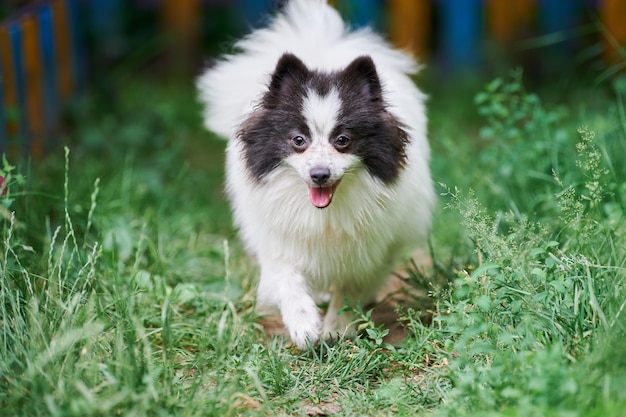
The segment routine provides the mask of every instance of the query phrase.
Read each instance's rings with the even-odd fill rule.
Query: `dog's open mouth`
[[[309,187],[310,195],[310,200],[313,205],[318,208],[324,208],[328,206],[332,201],[333,195],[339,183],[340,182],[336,182],[335,184],[327,186],[321,186],[315,187],[311,186]]]

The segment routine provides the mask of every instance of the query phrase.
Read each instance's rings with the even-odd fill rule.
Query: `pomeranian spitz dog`
[[[226,188],[241,239],[261,266],[256,305],[277,307],[293,342],[301,349],[323,338],[353,334],[351,309],[340,312],[345,303],[353,307],[359,302],[364,306],[373,301],[398,261],[427,238],[434,196],[430,174],[424,97],[409,76],[418,70],[413,57],[392,47],[368,28],[351,31],[334,9],[322,0],[291,0],[267,28],[256,30],[235,44],[235,53],[226,56],[200,76],[197,83],[200,98],[205,106],[203,116],[207,128],[228,139],[226,167]],[[328,301],[326,315],[321,315],[317,302]]]

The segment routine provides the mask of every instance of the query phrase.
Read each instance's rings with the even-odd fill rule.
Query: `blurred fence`
[[[79,49],[76,6],[76,0],[53,0],[26,5],[0,23],[0,106],[0,152],[9,152],[13,154],[24,154],[29,153],[36,157],[42,156],[46,145],[54,140],[54,133],[58,126],[62,100],[67,100],[83,86],[82,62]]]
[[[93,73],[107,73],[110,63],[122,59],[137,47],[137,33],[142,32],[145,39],[157,39],[152,53],[167,56],[167,63],[183,65],[218,50],[221,43],[234,39],[250,27],[262,24],[267,13],[284,4],[286,0],[2,0],[0,9],[0,152],[40,157],[57,136],[62,106],[95,79]],[[626,60],[622,46],[626,44],[626,0],[330,0],[354,26],[372,25],[382,32],[397,46],[411,50],[419,57],[445,69],[478,68],[485,59],[485,43],[495,44],[505,50],[521,40],[530,39],[537,45],[556,47],[555,53],[570,54],[580,47],[581,33],[598,45],[596,55],[601,56],[606,64],[624,68]],[[215,45],[212,51],[206,45]]]

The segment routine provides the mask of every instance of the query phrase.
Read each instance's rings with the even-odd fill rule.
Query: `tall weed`
[[[449,293],[440,301],[433,320],[435,332],[431,336],[435,363],[445,364],[452,389],[443,396],[441,415],[545,415],[549,410],[585,417],[599,405],[597,398],[605,396],[611,404],[623,402],[626,397],[618,392],[626,371],[623,362],[607,368],[607,360],[621,351],[613,342],[625,336],[624,306],[626,302],[626,222],[620,175],[611,161],[612,154],[588,127],[579,128],[577,145],[568,139],[574,135],[556,128],[555,122],[561,120],[558,112],[544,110],[537,96],[524,91],[517,73],[509,84],[496,79],[475,100],[487,122],[480,135],[495,146],[484,153],[498,153],[484,158],[498,164],[494,178],[502,182],[494,186],[514,192],[516,202],[528,198],[538,179],[542,187],[550,189],[551,198],[543,198],[540,204],[513,204],[511,211],[492,214],[471,190],[448,189],[444,197],[448,200],[447,209],[460,213],[461,224],[474,251],[473,259],[459,268]],[[577,156],[568,161],[555,156],[570,153],[562,147],[571,147]],[[416,338],[424,332],[418,322],[409,320]],[[531,174],[516,171],[523,166],[531,167]],[[591,362],[601,367],[589,374]],[[541,166],[541,176],[532,170]],[[567,172],[565,180],[556,172]]]
[[[223,415],[232,405],[220,403],[214,395],[217,390],[229,397],[238,391],[239,375],[223,379],[223,383],[211,390],[201,390],[200,386],[215,386],[216,373],[232,365],[229,355],[242,346],[242,338],[251,337],[241,330],[240,310],[249,311],[234,304],[234,300],[248,305],[239,285],[229,285],[224,275],[232,268],[228,244],[221,238],[196,232],[190,218],[161,217],[142,209],[141,195],[129,189],[129,201],[121,206],[116,196],[119,185],[129,181],[129,188],[142,187],[141,182],[128,180],[128,171],[105,181],[93,180],[90,195],[79,197],[70,195],[74,189],[70,153],[66,148],[60,209],[55,198],[51,208],[40,198],[43,208],[32,213],[24,210],[26,199],[38,191],[19,187],[14,173],[8,195],[17,195],[10,218],[2,221],[3,249],[0,254],[0,403],[6,415],[131,415],[170,414],[205,415],[212,412]],[[194,378],[199,368],[213,362],[212,371]],[[198,402],[179,401],[179,396],[198,396]]]
[[[563,150],[572,138],[569,132],[561,127],[567,115],[565,107],[546,109],[537,94],[528,92],[522,84],[522,70],[512,71],[510,79],[498,78],[487,84],[484,91],[475,95],[474,102],[479,113],[487,123],[480,129],[478,145],[482,148],[476,163],[481,167],[480,172],[489,174],[482,177],[487,180],[485,191],[480,193],[481,199],[498,200],[503,209],[511,209],[517,214],[545,208],[549,203],[551,182],[551,168],[559,165]]]

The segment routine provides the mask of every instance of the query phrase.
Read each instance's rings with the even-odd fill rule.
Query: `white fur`
[[[349,33],[337,12],[321,0],[291,0],[284,14],[279,15],[267,29],[258,30],[236,44],[241,53],[228,56],[200,77],[198,83],[201,100],[206,104],[204,118],[207,128],[230,139],[226,150],[227,189],[241,237],[246,247],[258,260],[261,270],[257,301],[259,305],[277,306],[294,343],[302,348],[322,337],[345,333],[351,319],[349,314],[336,315],[346,300],[353,305],[356,301],[371,302],[396,263],[411,249],[425,240],[429,227],[434,194],[429,171],[429,148],[426,136],[426,120],[422,94],[408,76],[418,70],[411,57],[390,47],[377,35],[366,29]],[[396,182],[390,186],[371,176],[361,165],[357,157],[329,149],[327,137],[342,104],[336,91],[322,98],[312,93],[306,97],[304,111],[313,137],[311,147],[306,152],[293,154],[259,183],[250,180],[241,142],[235,137],[240,124],[254,109],[267,88],[271,74],[284,51],[294,53],[311,69],[326,71],[342,70],[356,57],[368,54],[373,60],[382,83],[388,109],[405,127],[410,139],[406,149],[407,161]],[[331,180],[341,180],[331,204],[325,210],[314,207],[309,200],[309,169],[320,162],[331,168]],[[323,321],[315,301],[325,295],[331,295],[329,308]]]

